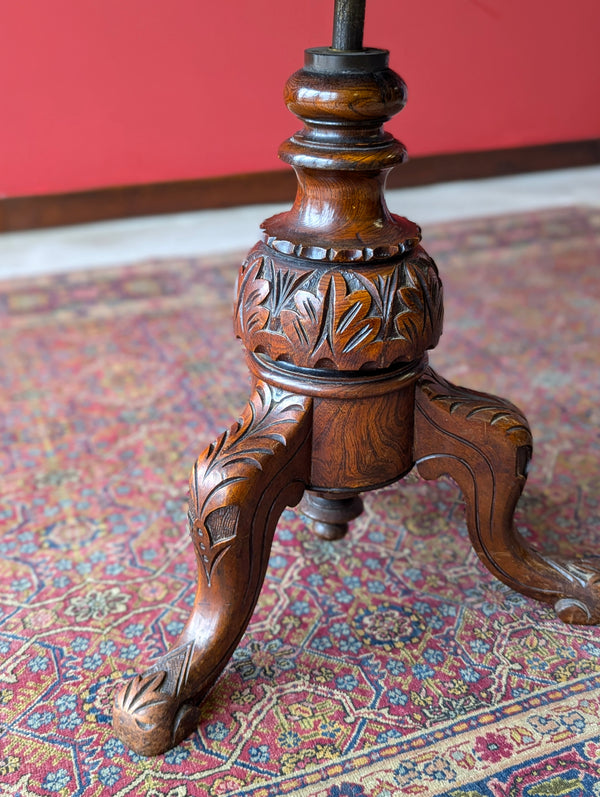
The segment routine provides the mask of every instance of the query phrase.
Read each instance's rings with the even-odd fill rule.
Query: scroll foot
[[[516,505],[525,483],[532,450],[531,434],[526,419],[516,407],[503,399],[454,386],[428,368],[417,384],[415,427],[415,459],[419,473],[426,479],[435,479],[445,474],[451,477],[462,490],[466,503],[467,523],[472,543],[481,560],[494,575],[516,591],[553,605],[559,618],[568,623],[595,624],[600,622],[600,560],[560,560],[544,556],[530,547],[515,528],[513,518]]]
[[[177,644],[146,672],[121,685],[116,692],[113,717],[114,732],[133,750],[142,755],[157,755],[178,744],[197,727],[199,703],[224,669],[248,624],[262,586],[276,524],[283,509],[296,504],[303,494],[310,462],[311,399],[274,389],[259,381],[240,421],[201,454],[192,472],[189,520],[198,566],[198,581],[194,607]]]

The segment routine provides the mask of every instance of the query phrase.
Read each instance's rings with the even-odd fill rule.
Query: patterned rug
[[[447,795],[451,797],[600,796],[600,629],[562,625],[550,609],[506,589],[480,565],[468,542],[460,493],[451,481],[427,483],[415,477],[366,497],[366,510],[342,542],[316,540],[299,514],[287,510],[278,527],[264,590],[243,642],[204,705],[199,731],[177,748],[153,760],[132,754],[113,735],[110,722],[111,692],[120,673],[130,676],[167,650],[181,629],[194,596],[195,566],[185,520],[187,477],[194,457],[235,418],[248,397],[248,378],[240,348],[231,332],[232,290],[240,257],[176,260],[1,284],[0,505],[0,795],[234,796],[377,797]],[[572,208],[433,226],[425,231],[425,246],[438,261],[446,287],[446,329],[432,363],[447,379],[509,397],[528,414],[535,438],[533,469],[516,517],[526,538],[548,549],[596,552],[600,541],[600,346],[600,210]]]

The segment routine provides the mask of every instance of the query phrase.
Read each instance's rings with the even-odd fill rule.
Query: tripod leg
[[[286,506],[296,504],[302,497],[310,463],[311,413],[312,400],[273,388],[259,381],[240,421],[204,451],[192,472],[189,522],[198,565],[198,581],[195,602],[189,619],[176,645],[144,673],[122,684],[116,693],[113,720],[115,733],[135,751],[144,755],[158,755],[181,742],[197,725],[199,703],[225,667],[247,626],[263,583],[273,535],[280,514]]]
[[[468,529],[472,543],[481,560],[494,575],[516,591],[553,605],[558,616],[567,623],[594,624],[600,622],[600,562],[582,559],[564,560],[547,557],[530,548],[515,528],[513,518],[516,505],[524,486],[532,448],[532,439],[526,419],[515,406],[502,399],[451,385],[428,368],[417,384],[415,428],[415,459],[419,473],[426,479],[435,479],[446,473],[458,484],[465,498]]]

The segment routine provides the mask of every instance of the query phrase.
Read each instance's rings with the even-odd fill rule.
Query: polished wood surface
[[[190,482],[189,527],[198,565],[198,582],[194,608],[176,645],[141,676],[127,682],[117,695],[114,714],[114,731],[140,754],[147,755],[158,754],[177,744],[196,727],[199,702],[221,672],[234,650],[250,619],[263,582],[275,527],[283,508],[297,504],[302,496],[308,477],[311,431],[311,401],[270,387],[259,382],[240,420],[204,451],[194,466]]]
[[[452,385],[428,368],[418,383],[415,444],[415,458],[418,471],[424,478],[435,479],[447,473],[460,486],[465,500],[467,524],[473,547],[490,572],[514,590],[552,605],[560,619],[567,623],[594,624],[600,622],[600,562],[580,558],[572,560],[547,557],[529,547],[514,525],[513,514],[527,477],[527,471],[532,452],[532,437],[527,421],[521,412],[508,401]]]
[[[285,100],[304,125],[279,151],[297,173],[298,189],[292,209],[263,222],[263,240],[254,247],[240,269],[234,327],[246,350],[255,390],[239,422],[204,451],[195,466],[191,477],[190,530],[198,564],[198,589],[190,618],[176,645],[144,673],[120,685],[115,695],[114,724],[116,733],[139,754],[157,754],[180,742],[196,726],[199,703],[223,670],[247,626],[262,585],[277,520],[282,509],[300,502],[319,535],[331,540],[342,536],[361,509],[359,493],[399,480],[415,466],[426,480],[449,474],[463,490],[472,545],[491,572],[514,589],[554,605],[559,617],[568,622],[592,623],[600,620],[598,573],[590,563],[551,560],[530,549],[514,528],[513,513],[525,481],[533,444],[527,421],[518,409],[505,400],[451,385],[428,368],[427,351],[438,343],[443,319],[442,287],[437,268],[420,243],[421,231],[414,223],[388,212],[383,193],[386,174],[405,159],[404,147],[382,129],[386,120],[403,107],[406,93],[403,81],[388,68],[386,51],[343,52],[323,48],[307,51],[305,67],[288,80]]]

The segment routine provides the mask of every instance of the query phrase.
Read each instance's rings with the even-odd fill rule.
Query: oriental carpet
[[[549,608],[509,591],[480,565],[467,539],[461,496],[452,482],[425,483],[415,476],[366,497],[366,509],[345,540],[329,544],[316,539],[296,511],[287,509],[278,527],[262,597],[240,646],[205,704],[195,736],[153,760],[130,753],[113,735],[110,722],[111,694],[119,673],[131,676],[165,651],[181,630],[194,595],[195,563],[184,520],[188,472],[196,455],[238,415],[248,396],[249,382],[241,350],[231,331],[233,285],[241,256],[160,261],[0,284],[0,794],[147,797],[276,797],[394,797],[398,795],[465,797],[600,797],[600,628],[564,626]],[[424,244],[439,264],[446,290],[446,326],[432,363],[448,380],[511,398],[529,417],[535,442],[532,471],[516,517],[524,536],[546,549],[597,553],[600,542],[600,209],[572,208],[444,224],[425,229]]]

